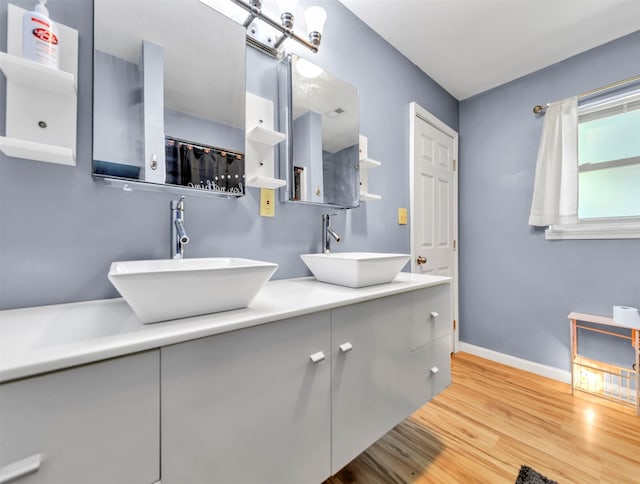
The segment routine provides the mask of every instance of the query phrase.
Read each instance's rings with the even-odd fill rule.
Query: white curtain
[[[550,104],[546,111],[536,166],[533,196],[529,220],[529,225],[538,226],[545,226],[557,224],[572,224],[577,223],[578,187],[578,139],[577,96]]]

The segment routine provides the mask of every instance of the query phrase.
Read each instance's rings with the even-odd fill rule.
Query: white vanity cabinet
[[[257,326],[162,348],[161,392],[162,408],[162,484],[258,482],[263,483],[285,483],[320,482],[330,475],[330,312],[325,311]]]
[[[293,483],[321,483],[450,384],[451,312],[449,278],[400,273],[392,283],[356,289],[321,283],[309,278],[268,282],[250,308],[143,326],[124,301],[112,300],[3,311],[0,319],[0,483],[115,484]]]
[[[159,350],[155,350],[0,384],[0,481],[19,484],[46,483],[83,484],[152,483],[159,480]]]

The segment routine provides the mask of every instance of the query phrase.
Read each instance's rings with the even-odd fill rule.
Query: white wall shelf
[[[76,164],[73,151],[69,148],[48,144],[39,143],[31,141],[14,138],[0,137],[0,151],[4,152],[7,156],[55,163],[72,166]]]
[[[360,192],[360,201],[377,201],[382,199],[381,195],[372,194],[364,192]]]
[[[286,135],[274,130],[274,111],[273,102],[247,92],[246,103],[246,140],[245,173],[246,186],[262,188],[276,189],[286,185],[286,180],[275,178],[274,153],[274,147],[286,139]]]
[[[367,169],[379,167],[383,164],[382,163],[378,161],[372,159],[366,158],[362,158],[359,160],[360,168],[363,169]]]
[[[256,176],[246,178],[246,185],[252,187],[266,188],[271,189],[275,189],[280,188],[286,185],[286,180],[284,180],[268,177]]]
[[[247,139],[252,142],[262,144],[271,147],[275,146],[286,139],[286,135],[282,133],[266,128],[262,126],[255,126],[247,135]]]
[[[0,68],[7,78],[6,97],[6,131],[5,136],[0,137],[0,149],[6,156],[75,166],[77,110],[78,31],[58,23],[59,51],[60,69],[56,69],[22,58],[22,29],[25,10],[9,3],[7,25],[7,52],[0,52]]]
[[[358,163],[360,174],[360,193],[359,197],[360,201],[374,201],[381,200],[383,196],[369,193],[369,182],[368,177],[370,169],[382,166],[382,163],[374,159],[368,158],[368,139],[364,136],[360,134],[359,141],[359,165]]]
[[[0,68],[9,80],[33,87],[42,90],[65,96],[75,96],[76,92],[74,75],[70,73],[58,70],[8,53],[0,52]]]

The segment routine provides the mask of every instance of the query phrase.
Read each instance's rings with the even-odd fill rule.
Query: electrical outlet
[[[273,189],[261,188],[260,193],[260,216],[267,217],[275,217],[275,190]]]
[[[398,211],[398,224],[401,225],[406,225],[407,223],[407,209],[405,208],[399,208]]]

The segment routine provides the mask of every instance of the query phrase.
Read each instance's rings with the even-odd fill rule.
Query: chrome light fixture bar
[[[262,11],[263,0],[231,0],[231,2],[245,10],[248,14],[242,25],[248,29],[247,38],[247,43],[253,47],[276,58],[281,58],[283,53],[281,47],[286,39],[290,38],[303,45],[313,52],[317,53],[321,42],[323,25],[326,20],[326,12],[322,8],[317,6],[309,7],[305,13],[305,17],[309,31],[308,40],[295,33],[293,29],[295,18],[294,10],[296,1],[281,1],[281,5],[285,10],[281,11],[280,22],[274,20]],[[255,20],[260,20],[281,34],[276,40],[268,39],[269,43],[262,42],[254,35],[259,27],[255,27]]]

